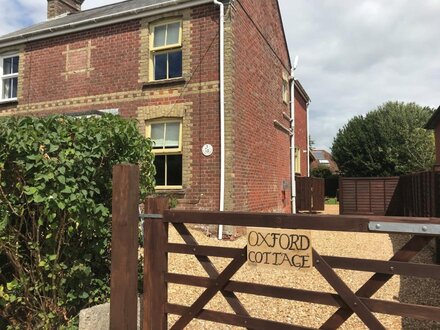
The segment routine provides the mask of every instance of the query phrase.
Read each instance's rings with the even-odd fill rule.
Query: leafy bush
[[[414,172],[429,170],[434,165],[435,147],[433,132],[425,130],[424,126],[432,115],[433,109],[420,106],[414,103],[388,102],[363,116],[357,116],[352,119],[337,133],[332,146],[332,154],[341,171],[344,176],[362,177],[381,176],[398,176]]]
[[[107,115],[100,118],[73,118],[61,116],[52,116],[44,118],[14,117],[0,120],[0,317],[8,321],[10,328],[62,328],[72,326],[72,320],[82,308],[106,301],[109,296],[110,256],[111,173],[113,165],[126,162],[139,164],[141,168],[141,192],[142,198],[154,188],[154,169],[151,142],[139,133],[135,122],[124,120],[116,116]]]

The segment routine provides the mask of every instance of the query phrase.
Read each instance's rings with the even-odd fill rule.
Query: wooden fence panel
[[[297,190],[296,205],[297,211],[320,211],[324,210],[325,198],[325,180],[320,178],[304,177],[297,177],[296,180],[296,192]]]
[[[395,200],[393,201],[397,187],[399,183],[399,177],[373,178],[349,178],[341,177],[339,185],[340,214],[349,215],[362,214],[385,215],[387,214],[391,205],[394,207]]]

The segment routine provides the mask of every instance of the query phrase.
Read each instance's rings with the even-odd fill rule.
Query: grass
[[[335,198],[326,198],[325,200],[325,204],[332,205],[338,205],[339,203],[339,201]]]

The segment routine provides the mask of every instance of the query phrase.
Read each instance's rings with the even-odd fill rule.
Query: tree
[[[320,165],[320,166],[317,167],[312,169],[311,171],[311,175],[312,177],[321,178],[327,178],[332,176],[332,173],[328,167]]]
[[[364,116],[357,116],[353,118],[337,133],[332,146],[332,154],[344,176],[362,177],[381,176],[396,176],[430,169],[434,163],[435,146],[433,133],[423,128],[426,123],[431,116],[434,110],[428,107],[423,107],[414,103],[392,102],[387,102]]]

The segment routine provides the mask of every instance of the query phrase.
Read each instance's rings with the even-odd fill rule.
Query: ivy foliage
[[[359,177],[386,176],[398,176],[414,172],[422,171],[431,169],[434,163],[435,147],[433,131],[425,130],[424,126],[433,114],[433,109],[420,106],[414,103],[387,102],[364,116],[357,116],[353,118],[337,133],[332,146],[332,154],[341,172],[345,176]]]
[[[122,119],[117,116],[107,115],[98,118],[76,118],[61,116],[52,116],[43,118],[23,117],[12,117],[0,120],[0,319],[7,320],[9,328],[50,329],[69,327],[80,310],[88,306],[104,302],[109,298],[111,220],[112,166],[119,163],[135,163],[141,166],[141,198],[154,189],[154,167],[151,141],[143,137],[138,131],[136,122]]]

